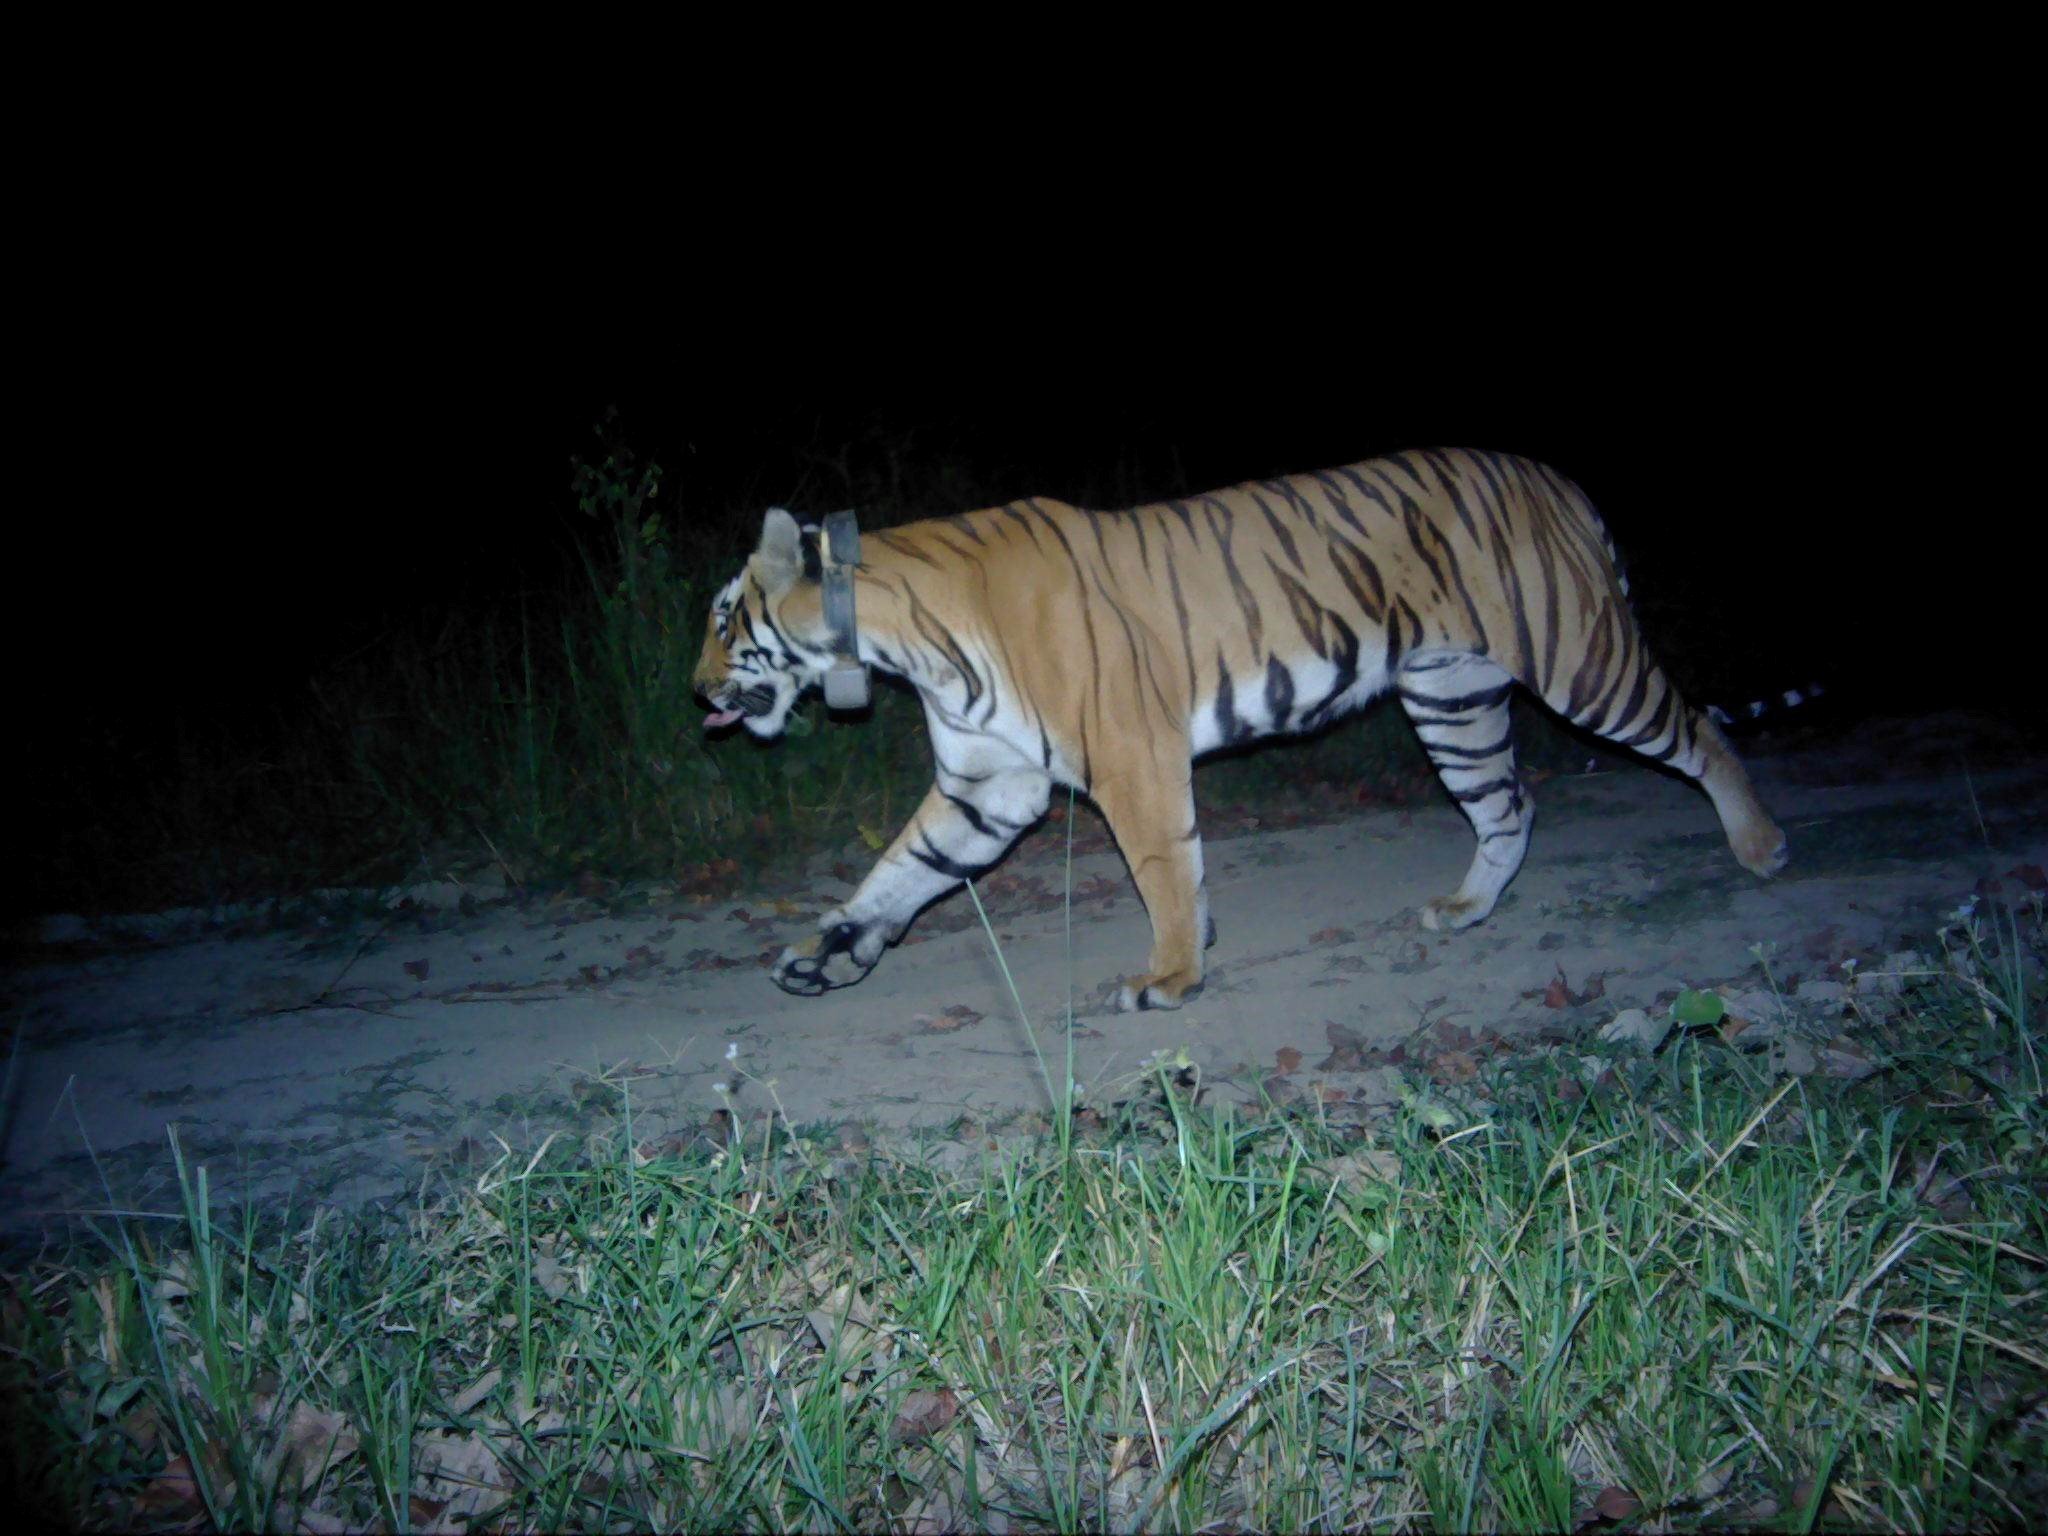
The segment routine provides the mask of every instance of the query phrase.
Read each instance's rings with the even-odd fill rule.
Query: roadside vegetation
[[[1369,1113],[1319,1091],[1271,1092],[1262,1111],[1221,1109],[1185,1062],[1157,1060],[1121,1103],[1076,1104],[1058,1041],[1041,1041],[1048,1104],[1034,1125],[956,1128],[950,1152],[869,1145],[857,1127],[791,1127],[739,1058],[695,1141],[639,1141],[627,1082],[605,1134],[502,1163],[453,1197],[355,1214],[215,1211],[205,1169],[178,1164],[185,1210],[155,1219],[111,1211],[0,1272],[0,1372],[8,1479],[23,1507],[71,1528],[347,1530],[1115,1530],[2022,1529],[2048,1504],[2048,1159],[2041,896],[2018,890],[1961,908],[1923,950],[1837,971],[1791,998],[1688,991],[1591,1039],[1419,1043],[1401,1062],[1402,1103]]]

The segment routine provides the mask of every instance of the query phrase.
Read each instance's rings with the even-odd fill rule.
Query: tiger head
[[[760,545],[741,573],[719,591],[708,618],[703,649],[693,676],[694,692],[713,709],[704,724],[711,730],[742,722],[757,738],[772,739],[783,733],[791,710],[805,689],[821,681],[832,662],[832,649],[824,620],[820,563],[816,533],[807,538],[790,513],[776,507],[765,515]]]

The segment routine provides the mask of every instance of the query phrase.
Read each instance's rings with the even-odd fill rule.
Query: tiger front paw
[[[1420,922],[1425,929],[1435,932],[1454,932],[1474,926],[1485,919],[1493,909],[1494,903],[1463,895],[1455,895],[1432,899],[1424,903],[1420,911]]]
[[[1205,979],[1197,972],[1185,972],[1174,975],[1158,975],[1134,978],[1123,982],[1117,990],[1116,1003],[1120,1011],[1174,1010],[1198,996],[1203,989]]]
[[[878,961],[890,937],[880,922],[830,921],[829,917],[818,933],[786,948],[771,970],[771,977],[782,989],[800,996],[817,996],[831,989],[852,985],[865,977]]]

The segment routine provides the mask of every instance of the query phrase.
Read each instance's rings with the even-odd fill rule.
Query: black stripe
[[[1222,745],[1231,745],[1251,739],[1255,733],[1236,716],[1234,706],[1234,688],[1228,668],[1220,648],[1218,654],[1218,687],[1213,708]]]
[[[943,566],[915,544],[892,531],[884,531],[867,535],[872,540],[908,558],[916,560],[936,570],[944,570]]]
[[[1351,483],[1360,493],[1371,501],[1390,517],[1394,515],[1394,508],[1379,491],[1356,468],[1348,467],[1335,472]],[[1386,481],[1391,489],[1393,482]],[[1382,473],[1381,480],[1387,479]]]
[[[1515,779],[1511,776],[1493,780],[1482,785],[1460,790],[1451,790],[1447,783],[1446,787],[1454,800],[1462,804],[1473,804],[1504,791],[1512,793],[1517,788]]]
[[[1397,684],[1396,692],[1405,701],[1454,713],[1464,713],[1493,708],[1507,699],[1512,690],[1513,683],[1505,683],[1493,688],[1451,697],[1432,696]]]
[[[1305,713],[1301,721],[1303,729],[1313,729],[1322,724],[1337,703],[1357,681],[1360,644],[1358,636],[1333,612],[1328,620],[1338,639],[1334,648],[1336,676],[1331,687],[1322,700]]]
[[[1423,736],[1426,750],[1434,762],[1439,756],[1464,760],[1468,763],[1477,764],[1512,750],[1512,728],[1486,747],[1468,747],[1450,743],[1433,742]],[[1461,726],[1470,724],[1469,720],[1446,718],[1432,723],[1448,726]],[[1413,721],[1411,716],[1411,723],[1415,724],[1418,735],[1422,735],[1422,722]]]
[[[908,849],[912,856],[939,874],[956,881],[961,881],[971,878],[990,866],[986,863],[964,864],[957,862],[938,849],[926,834],[923,847],[914,846]]]
[[[981,814],[980,810],[970,801],[941,789],[942,796],[957,809],[964,819],[981,835],[992,838],[998,835]]]
[[[1275,730],[1285,730],[1292,711],[1295,694],[1294,682],[1290,672],[1275,655],[1268,660],[1264,699]]]
[[[1292,535],[1278,516],[1256,492],[1249,492],[1251,499],[1264,516],[1274,537],[1280,544],[1290,565],[1298,572],[1303,569],[1299,553]]]
[[[1324,636],[1325,619],[1330,616],[1300,582],[1295,581],[1267,556],[1269,570],[1283,591],[1298,629],[1304,639],[1321,659],[1328,660],[1329,652]]]

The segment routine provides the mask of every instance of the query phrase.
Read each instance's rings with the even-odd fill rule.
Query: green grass
[[[0,1280],[0,1388],[7,1396],[9,1479],[32,1509],[69,1526],[497,1529],[1570,1529],[1597,1513],[1640,1528],[2018,1528],[2048,1495],[2048,1109],[2039,1059],[2044,931],[2039,906],[1958,919],[1927,975],[1862,993],[1854,1036],[1879,1069],[1857,1080],[1779,1076],[1712,1033],[1674,1032],[1654,1057],[1585,1044],[1498,1054],[1476,1084],[1418,1086],[1406,1109],[1364,1124],[1212,1109],[1168,1066],[1118,1111],[1062,1112],[1056,1135],[986,1144],[958,1175],[897,1147],[852,1157],[767,1115],[714,1151],[638,1156],[629,1105],[616,1136],[502,1165],[455,1201],[342,1217],[255,1212],[216,1222],[201,1169],[178,1168],[186,1208],[165,1220],[115,1222],[11,1266]]]

